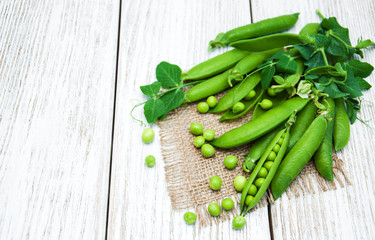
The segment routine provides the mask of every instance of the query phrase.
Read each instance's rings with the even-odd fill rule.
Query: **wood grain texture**
[[[119,7],[119,2],[98,0],[79,1],[69,0],[51,2],[43,0],[25,1],[1,0],[0,5],[0,173],[0,239],[103,239],[105,235],[106,216],[114,93]]]
[[[375,222],[374,218],[375,208],[375,177],[374,173],[375,167],[375,161],[373,144],[375,140],[374,130],[357,121],[351,128],[351,136],[348,146],[337,154],[345,161],[345,168],[349,174],[352,186],[334,191],[312,194],[290,199],[285,195],[271,206],[272,214],[273,235],[275,239],[375,239]],[[301,12],[300,18],[292,32],[298,32],[307,22],[320,22],[315,12],[318,8],[326,17],[335,16],[342,25],[349,28],[352,42],[355,43],[359,37],[375,39],[375,3],[371,0],[357,1],[353,0],[337,1],[333,0],[325,1],[304,1],[290,0],[284,1],[262,0],[252,0],[252,10],[254,22],[269,17],[295,12]],[[374,88],[364,93],[362,109],[359,115],[360,119],[369,120],[368,125],[375,127],[375,114],[373,105],[375,101]],[[375,49],[365,50],[365,61],[375,65]],[[374,84],[375,76],[374,74],[368,78],[370,83]],[[311,183],[311,187],[317,188],[317,183]]]
[[[207,52],[208,42],[215,37],[217,33],[250,22],[249,1],[201,1],[197,0],[189,1],[177,1],[169,0],[155,1],[124,1],[122,9],[120,51],[114,141],[108,239],[234,239],[245,238],[270,239],[267,208],[263,208],[252,215],[247,217],[248,223],[243,231],[233,231],[230,221],[211,227],[199,227],[198,222],[193,226],[186,225],[183,219],[184,211],[174,211],[171,207],[171,203],[167,191],[163,163],[161,158],[159,137],[151,144],[143,144],[140,137],[143,129],[138,122],[134,122],[129,115],[132,105],[137,102],[131,99],[145,100],[138,87],[155,81],[155,68],[160,61],[167,61],[178,65],[186,70],[198,63],[221,52],[217,51],[211,53]],[[146,168],[144,161],[145,155],[154,154],[157,160],[154,168]],[[142,115],[142,107],[134,112],[137,117],[144,119]],[[158,126],[153,126],[158,137]]]

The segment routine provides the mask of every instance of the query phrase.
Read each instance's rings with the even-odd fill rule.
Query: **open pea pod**
[[[222,112],[229,109],[230,108],[236,103],[241,100],[252,90],[257,86],[261,79],[261,74],[258,72],[247,77],[240,83],[235,86],[226,93],[219,101],[217,105],[213,109],[208,112],[213,113],[215,113]]]
[[[241,212],[244,215],[253,207],[258,203],[265,193],[273,178],[279,165],[285,154],[288,144],[290,137],[289,129],[291,125],[295,122],[296,114],[297,110],[295,110],[288,120],[284,129],[280,130],[272,140],[263,154],[261,158],[257,164],[254,170],[248,179],[242,192],[241,199]],[[259,173],[261,169],[265,164],[267,160],[271,161],[273,163],[264,181],[256,192],[251,201],[246,206],[245,201],[251,186],[257,179]],[[270,159],[270,156],[272,153],[277,155],[274,159]],[[279,147],[276,154],[276,146],[280,146]]]
[[[273,108],[274,108],[278,106],[282,103],[285,102],[288,96],[287,92],[286,91],[282,91],[275,96],[269,96],[268,94],[264,94],[260,100],[259,102],[260,102],[264,99],[268,99],[272,101],[273,105],[272,104]],[[253,114],[252,119],[255,119],[262,115],[269,110],[265,110],[258,104],[257,104],[254,110]]]
[[[228,109],[222,116],[219,121],[221,122],[223,121],[235,119],[240,117],[244,115],[258,103],[261,97],[264,93],[264,91],[260,85],[258,84],[256,88],[254,89],[256,93],[255,98],[254,96],[251,100],[247,100],[243,99],[240,101],[245,105],[245,109],[241,112],[239,113],[235,113],[231,110],[233,109]]]

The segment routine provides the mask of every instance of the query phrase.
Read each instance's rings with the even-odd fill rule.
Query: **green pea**
[[[285,131],[282,135],[283,140],[284,139],[286,135],[286,133]]]
[[[276,153],[273,151],[271,151],[267,158],[267,160],[272,161],[274,161],[276,158]]]
[[[262,178],[266,178],[268,173],[267,169],[264,167],[262,167],[259,171],[257,177]]]
[[[284,138],[282,137],[278,140],[277,144],[279,144],[281,146],[284,140]]]
[[[142,134],[142,141],[145,143],[151,143],[153,141],[154,137],[155,134],[153,129],[151,128],[148,128],[144,129],[144,130]]]
[[[238,113],[242,112],[245,108],[245,106],[242,102],[239,102],[235,103],[232,110],[233,110],[233,113]]]
[[[211,97],[208,97],[206,101],[209,107],[211,108],[215,107],[218,101],[217,100],[214,96],[209,96]]]
[[[210,141],[212,141],[213,140],[215,136],[215,132],[213,130],[209,129],[208,129],[204,131],[203,136],[205,139],[205,140]]]
[[[251,90],[244,98],[245,100],[249,100],[255,97],[256,95],[256,91],[255,90]]]
[[[233,220],[232,225],[233,229],[239,230],[243,228],[245,226],[246,222],[245,218],[242,216],[236,216]]]
[[[148,167],[153,167],[155,164],[155,157],[152,155],[148,155],[147,157],[146,155],[145,162]]]
[[[223,209],[228,210],[228,211],[232,209],[234,206],[234,201],[230,198],[225,198],[222,202],[221,204]]]
[[[197,218],[196,216],[197,215],[192,212],[186,212],[183,217],[185,222],[190,225],[195,223]]]
[[[274,90],[276,89],[270,88],[268,88],[267,91],[268,95],[272,97],[276,96],[277,94],[278,93]]]
[[[247,180],[246,177],[242,176],[243,175],[238,175],[234,180],[234,186],[237,191],[240,192],[242,191],[245,185]]]
[[[196,123],[192,123],[190,126],[190,131],[195,135],[201,135],[203,132],[203,128],[202,124],[198,123],[194,122]]]
[[[251,204],[249,203],[255,198],[251,195],[248,195],[245,200],[245,204],[247,205]]]
[[[272,161],[269,161],[265,162],[263,166],[269,171],[271,168],[273,164],[273,162]]]
[[[265,180],[265,178],[257,178],[254,183],[256,187],[257,186],[259,188],[262,186]]]
[[[205,102],[200,102],[197,106],[197,108],[198,112],[202,113],[206,113],[209,109],[209,105]]]
[[[216,191],[220,189],[222,185],[222,181],[220,177],[218,176],[213,176],[210,178],[209,185],[211,188],[212,189]]]
[[[212,145],[208,144],[203,144],[203,146],[201,148],[201,152],[203,156],[208,158],[213,156],[215,154],[215,150]]]
[[[221,212],[220,206],[216,203],[210,203],[208,206],[208,211],[212,216],[216,216],[215,217],[220,215],[220,210]]]
[[[252,184],[249,189],[248,194],[254,196],[255,196],[258,190],[256,186],[253,184]]]
[[[278,153],[281,147],[279,144],[276,144],[273,149],[273,152]]]
[[[224,160],[224,164],[226,168],[231,169],[235,168],[237,163],[238,163],[238,159],[237,157],[232,155],[227,155],[229,156],[226,156]]]
[[[267,110],[271,108],[272,108],[273,104],[271,100],[267,99],[263,99],[261,103],[260,104],[261,108],[265,109],[263,110]]]
[[[202,147],[205,142],[205,138],[202,136],[198,136],[194,139],[193,144],[198,148]]]

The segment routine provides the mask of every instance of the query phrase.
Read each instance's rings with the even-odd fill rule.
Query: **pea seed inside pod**
[[[279,144],[276,144],[273,149],[273,152],[278,153],[281,147]]]
[[[251,204],[249,203],[255,198],[253,196],[249,195],[248,195],[245,200],[245,204],[247,205]]]
[[[272,161],[274,161],[276,158],[276,153],[273,151],[271,151],[267,158],[267,160]]]
[[[277,144],[281,146],[284,140],[283,136],[282,138],[279,139],[277,143]]]
[[[252,184],[249,189],[248,194],[254,196],[256,195],[258,189],[257,188],[254,184]]]
[[[265,180],[265,178],[257,178],[254,183],[256,187],[260,188],[263,184]]]
[[[248,93],[249,94],[244,97],[245,100],[249,100],[255,97],[256,93],[256,91],[254,90],[252,90]]]
[[[264,163],[263,167],[267,169],[269,171],[271,168],[273,164],[273,162],[272,161],[268,161]]]
[[[257,177],[262,178],[266,178],[266,177],[268,173],[267,169],[264,167],[262,167],[259,171]]]
[[[238,113],[242,112],[245,108],[245,106],[242,102],[238,102],[234,104],[233,109],[233,113]]]

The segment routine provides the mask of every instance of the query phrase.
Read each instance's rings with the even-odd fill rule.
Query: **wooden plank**
[[[86,1],[67,0],[50,2],[44,0],[24,1],[2,0],[0,4],[0,149],[0,239],[104,239],[105,233],[110,158],[118,27],[119,1],[90,0]]]
[[[200,62],[221,52],[207,53],[208,42],[218,33],[250,22],[249,1],[201,1],[197,0],[189,1],[175,1],[171,0],[155,1],[144,1],[124,1],[122,8],[120,51],[114,141],[108,239],[232,239],[247,238],[270,239],[267,208],[262,209],[247,217],[248,223],[245,229],[238,231],[233,230],[230,221],[215,226],[201,228],[197,222],[194,226],[186,225],[183,220],[184,211],[174,211],[171,207],[171,203],[167,191],[163,163],[161,158],[159,137],[151,144],[147,145],[142,143],[141,138],[142,128],[138,122],[134,122],[129,114],[135,99],[145,100],[138,87],[155,81],[155,68],[160,61],[167,61],[179,65],[185,70]],[[155,168],[146,168],[144,161],[145,155],[153,154],[157,158]],[[137,117],[144,119],[140,108],[134,112]],[[158,137],[158,126],[153,127]]]
[[[375,201],[374,195],[375,185],[374,164],[375,160],[373,146],[375,139],[372,129],[357,121],[351,128],[352,134],[348,146],[339,152],[339,156],[345,161],[345,168],[348,173],[352,186],[329,192],[319,192],[290,199],[285,195],[272,206],[272,220],[274,239],[374,239],[375,235],[374,221]],[[269,17],[296,12],[301,12],[299,21],[292,32],[297,32],[307,23],[320,21],[315,12],[317,8],[326,16],[336,16],[341,24],[350,29],[351,40],[354,44],[359,37],[375,39],[375,21],[374,17],[375,5],[374,1],[368,0],[360,1],[348,0],[344,1],[324,0],[303,2],[295,0],[280,1],[268,0],[251,0],[254,21]],[[369,120],[369,125],[374,126],[375,113],[372,108],[375,97],[374,90],[365,92],[362,110],[359,117],[365,120]],[[373,50],[365,50],[365,56],[363,60],[375,65],[375,55]],[[369,82],[374,82],[375,78],[374,74],[369,78]],[[312,187],[317,189],[319,183],[312,183]]]

